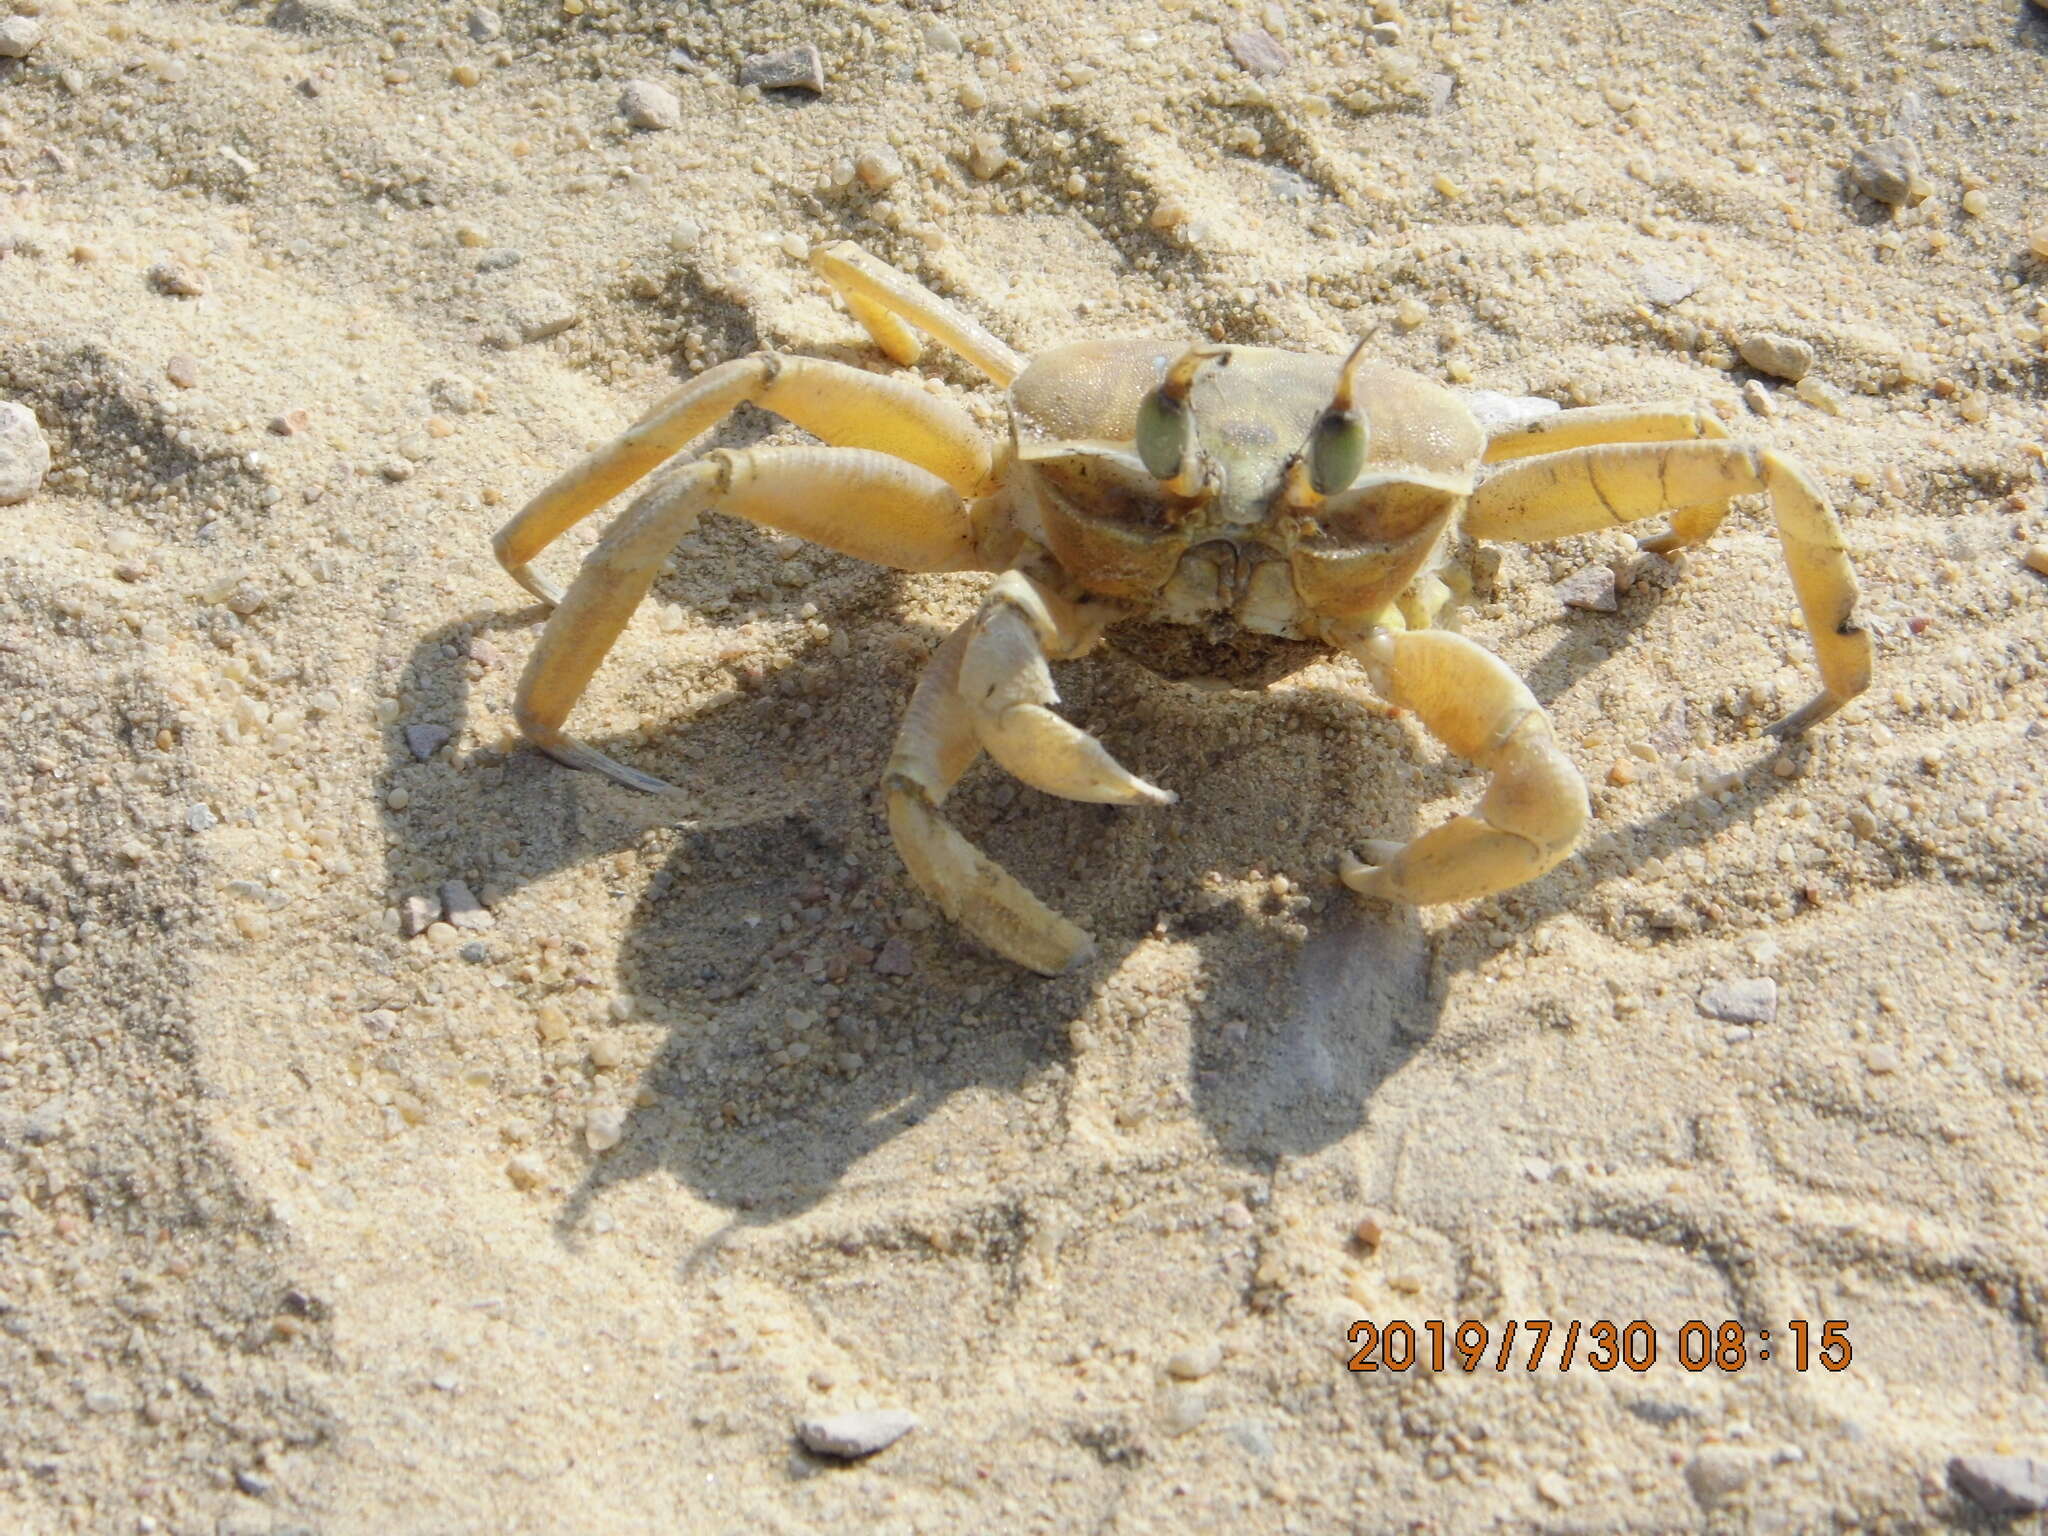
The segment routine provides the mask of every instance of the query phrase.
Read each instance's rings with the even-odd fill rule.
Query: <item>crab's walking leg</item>
[[[979,611],[936,651],[919,684],[891,757],[885,785],[891,829],[913,877],[950,917],[1003,956],[1045,974],[1062,973],[1094,953],[1090,936],[1051,909],[953,828],[939,811],[949,791],[984,747],[1011,773],[1040,789],[1072,799],[1110,804],[1166,804],[1176,797],[1122,769],[1097,739],[1051,712],[1057,698],[1046,661],[1083,654],[1097,642],[1110,611],[1060,600],[1013,570],[997,580]]]
[[[562,730],[568,714],[648,590],[667,555],[707,509],[744,517],[865,560],[915,571],[963,570],[980,564],[970,517],[960,495],[939,476],[889,455],[865,449],[789,446],[733,452],[721,450],[661,478],[620,515],[593,550],[547,624],[522,676],[514,706],[519,727],[536,745],[570,766],[592,769],[632,788],[657,792],[671,787],[576,740]]]
[[[922,330],[965,358],[997,384],[1007,386],[1023,368],[1025,360],[980,325],[898,271],[849,241],[835,241],[812,248],[809,265],[834,287],[883,353],[899,364],[913,364],[923,353],[913,329]]]
[[[1484,454],[1484,462],[1493,463],[1564,450],[1606,444],[1680,441],[1696,439],[1725,439],[1729,433],[1719,420],[1698,408],[1681,405],[1618,404],[1563,410],[1492,434]]]
[[[1672,533],[1648,546],[1665,551],[1698,542],[1713,532],[1732,497],[1761,491],[1769,494],[1784,555],[1815,650],[1823,687],[1817,696],[1770,727],[1773,733],[1789,739],[1825,718],[1867,688],[1872,666],[1872,639],[1856,620],[1857,585],[1838,520],[1819,485],[1797,461],[1776,452],[1725,440],[1599,445],[1547,454],[1511,464],[1482,482],[1469,502],[1464,529],[1479,538],[1543,541],[1619,525],[1674,509]]]
[[[1459,816],[1406,844],[1369,844],[1377,868],[1346,855],[1340,874],[1347,885],[1366,896],[1422,904],[1472,899],[1510,888],[1542,874],[1571,852],[1590,813],[1583,778],[1555,741],[1549,720],[1529,690],[1502,661],[1463,636],[1439,630],[1404,633],[1378,631],[1345,647],[1365,664],[1376,687],[1389,702],[1412,710],[1447,747],[1492,773],[1492,781],[1475,814]]]
[[[673,455],[744,402],[770,409],[834,446],[877,450],[922,467],[966,497],[986,491],[991,461],[987,443],[964,412],[905,378],[872,374],[828,360],[761,352],[712,367],[672,392],[620,436],[577,463],[544,488],[496,534],[493,546],[500,563],[519,584],[552,607],[562,594],[529,566],[549,543]]]

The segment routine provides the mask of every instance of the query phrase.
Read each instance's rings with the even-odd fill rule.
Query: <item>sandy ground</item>
[[[1985,1518],[1951,1483],[1951,1457],[2048,1454],[2043,1064],[2048,585],[2024,560],[2048,535],[2041,490],[2048,17],[2018,0],[1463,3],[1357,4],[518,4],[493,21],[377,0],[194,5],[13,0],[41,41],[0,68],[0,395],[36,412],[55,468],[0,529],[0,1528],[28,1531],[1939,1529]],[[567,771],[517,744],[508,703],[542,615],[492,563],[489,535],[532,490],[689,372],[764,345],[886,366],[793,252],[856,238],[1024,347],[1147,331],[1336,351],[1377,320],[1379,355],[1448,382],[1563,402],[1694,399],[1820,473],[1849,528],[1880,660],[1871,692],[1789,751],[1759,730],[1814,685],[1774,532],[1752,503],[1680,574],[1639,565],[1620,534],[1510,549],[1462,624],[1526,675],[1594,787],[1583,853],[1516,894],[1415,916],[1364,906],[1334,881],[1338,852],[1469,806],[1481,782],[1333,662],[1254,695],[1165,683],[1114,654],[1060,669],[1068,711],[1184,801],[1142,814],[1055,801],[979,768],[956,800],[959,823],[1102,939],[1092,967],[1048,983],[989,957],[933,915],[892,851],[873,788],[922,657],[976,602],[976,577],[900,577],[714,516],[686,542],[576,717],[591,739],[686,788],[679,808]],[[1429,1368],[1425,1322],[1648,1322],[1661,1356],[1649,1370]],[[851,1467],[798,1449],[800,1418],[907,1408],[920,1427]],[[1895,211],[1853,191],[1851,154],[1892,134],[1920,146],[1926,200]],[[811,42],[825,61],[822,98],[738,88],[743,56]],[[1345,1370],[1353,1321],[1412,1321],[1426,1359],[1407,1372]],[[1690,1372],[1673,1360],[1687,1319],[1750,1329],[1743,1367]],[[1804,340],[1817,359],[1802,390],[1736,360],[1758,331]],[[998,431],[1002,400],[963,363],[933,354],[921,375]],[[1604,561],[1635,577],[1612,615],[1566,609],[1558,583]],[[405,938],[405,905],[461,880],[488,910]],[[633,78],[674,93],[679,128],[629,129],[618,101]],[[1714,1018],[1715,989],[1769,980],[1773,1018]],[[1257,27],[1288,57],[1257,78],[1230,51]],[[1848,1368],[1818,1363],[1825,1320],[1847,1322]],[[743,412],[721,442],[797,436]],[[599,521],[544,560],[568,572]]]

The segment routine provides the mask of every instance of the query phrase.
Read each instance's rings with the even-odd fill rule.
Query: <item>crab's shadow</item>
[[[977,767],[948,806],[960,828],[1096,932],[1099,956],[1072,975],[1045,980],[988,954],[936,914],[903,873],[875,796],[896,718],[937,635],[883,616],[896,578],[878,575],[843,656],[825,646],[645,738],[588,738],[683,787],[677,799],[635,794],[521,748],[507,756],[462,746],[476,712],[504,712],[514,673],[506,658],[542,617],[529,603],[467,618],[422,638],[410,657],[411,718],[392,727],[384,796],[404,787],[411,804],[386,816],[388,901],[395,907],[456,877],[487,893],[500,918],[472,955],[520,975],[517,1019],[529,1029],[550,1000],[571,1022],[569,1039],[527,1038],[554,1090],[579,1079],[597,1100],[634,1099],[622,1146],[589,1160],[561,1218],[572,1233],[605,1187],[663,1170],[745,1222],[768,1222],[814,1206],[866,1155],[965,1092],[1073,1082],[1077,1033],[1130,1045],[1130,1071],[1108,1086],[1122,1098],[1194,1113],[1226,1158],[1256,1174],[1336,1142],[1359,1127],[1373,1093],[1435,1025],[1427,943],[1415,918],[1364,908],[1333,887],[1309,914],[1270,890],[1272,803],[1251,817],[1203,792],[1199,767],[1233,752],[1221,735],[1202,735],[1207,701],[1119,661],[1066,668],[1061,680],[1076,711],[1092,721],[1127,710],[1134,692],[1165,695],[1164,720],[1105,728],[1113,750],[1158,763],[1162,730],[1174,744],[1184,805],[1147,813],[1054,801]],[[643,1029],[656,1020],[666,1031],[638,1084],[601,1079],[587,1052],[595,1035]],[[1386,732],[1393,724],[1352,700],[1305,694],[1239,706]],[[577,902],[616,902],[617,925],[518,916],[563,900],[547,887],[573,874]],[[1141,944],[1163,933],[1175,947],[1170,987],[1131,973]],[[1146,1055],[1140,1033],[1156,1026],[1144,998],[1173,1013],[1178,1063]],[[458,731],[431,761],[416,762],[402,727],[427,720]],[[438,759],[470,750],[462,773]]]
[[[572,1023],[569,1040],[531,1042],[557,1092],[579,1078],[592,1099],[632,1101],[621,1146],[590,1156],[559,1218],[571,1241],[606,1188],[664,1171],[744,1224],[780,1221],[821,1202],[864,1157],[964,1093],[992,1091],[1057,1105],[1076,1085],[1195,1115],[1220,1155],[1257,1178],[1357,1131],[1377,1090],[1435,1030],[1446,977],[1489,951],[1454,928],[1437,955],[1415,916],[1356,902],[1328,876],[1336,851],[1363,836],[1413,836],[1415,825],[1365,824],[1347,806],[1372,765],[1412,751],[1408,727],[1341,690],[1309,688],[1207,697],[1120,660],[1091,659],[1061,672],[1069,709],[1137,767],[1168,761],[1183,804],[1143,813],[1053,800],[977,767],[948,806],[960,828],[1096,933],[1101,953],[1077,973],[1047,981],[987,954],[933,912],[902,871],[874,795],[892,729],[936,634],[895,617],[902,578],[845,561],[833,597],[850,644],[818,647],[683,718],[659,714],[653,733],[591,741],[683,786],[676,799],[635,794],[522,749],[453,776],[417,762],[395,726],[384,789],[432,785],[433,806],[387,817],[391,904],[459,874],[490,890],[506,922],[483,942],[487,958],[513,969],[534,956],[515,911],[571,871],[587,904],[591,866],[621,918],[602,942],[571,939],[524,979],[531,1017],[551,998]],[[505,712],[513,676],[502,658],[541,622],[536,608],[510,605],[427,634],[413,650],[409,686],[425,711],[460,731],[476,711]],[[1570,863],[1500,900],[1511,922],[1529,923],[1586,899],[1595,878]],[[587,1048],[595,1035],[653,1025],[665,1032],[638,1084],[601,1080]],[[1275,779],[1311,785],[1308,804],[1230,804],[1203,772],[1229,763],[1231,783],[1256,782],[1258,752],[1272,752]],[[1630,829],[1644,856],[1667,853],[1702,836],[1682,806]],[[1578,681],[1580,635],[1570,626],[1530,679],[1546,701]],[[1462,764],[1422,764],[1418,784],[1455,792]],[[1604,632],[1611,646],[1648,616],[1632,603]],[[1075,1039],[1121,1058],[1106,1072],[1078,1059]],[[1177,1060],[1141,1048],[1149,1030],[1171,1030]],[[1320,754],[1323,772],[1302,774],[1303,753]],[[1293,890],[1267,876],[1294,867]]]

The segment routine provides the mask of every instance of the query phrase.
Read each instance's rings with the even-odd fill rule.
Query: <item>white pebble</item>
[[[1774,1023],[1777,1015],[1778,991],[1776,981],[1768,976],[1727,981],[1707,989],[1697,1000],[1700,1011],[1710,1017],[1729,1023],[1754,1025]]]
[[[578,324],[582,318],[574,304],[558,293],[548,290],[533,290],[512,313],[512,322],[520,338],[527,343],[534,343],[554,337]]]
[[[50,450],[34,413],[22,404],[0,401],[0,504],[12,504],[25,501],[40,489],[50,465]]]
[[[495,926],[496,918],[480,903],[465,881],[449,880],[442,884],[441,895],[447,921],[459,929],[476,932],[485,931]]]
[[[619,100],[619,111],[632,128],[644,130],[672,130],[681,127],[681,105],[675,94],[656,82],[644,79],[635,79],[627,82],[622,89]]]
[[[855,172],[865,187],[873,191],[887,191],[903,174],[904,168],[901,159],[890,149],[862,153],[855,161]]]
[[[459,375],[444,375],[433,382],[429,389],[429,396],[438,407],[459,415],[472,413],[481,406],[483,398],[477,386],[471,380]]]
[[[623,1139],[625,1123],[625,1109],[613,1106],[590,1109],[586,1118],[584,1135],[587,1144],[592,1152],[603,1153],[616,1147]]]
[[[1179,1380],[1198,1380],[1211,1374],[1220,1366],[1223,1352],[1220,1343],[1211,1341],[1205,1344],[1185,1348],[1171,1355],[1165,1364],[1168,1374]]]
[[[903,1409],[876,1409],[800,1421],[796,1427],[799,1441],[814,1454],[850,1460],[871,1455],[885,1448],[918,1426],[915,1414]]]
[[[1008,157],[999,139],[990,133],[974,136],[970,142],[967,159],[970,171],[977,179],[986,181],[997,177],[1008,163]]]
[[[12,16],[0,21],[0,57],[20,59],[26,57],[43,39],[43,29],[40,23],[26,16]]]

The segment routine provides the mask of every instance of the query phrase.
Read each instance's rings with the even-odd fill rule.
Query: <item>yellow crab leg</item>
[[[958,493],[935,475],[892,456],[864,449],[792,446],[714,453],[658,480],[615,521],[588,557],[547,624],[522,676],[514,704],[517,723],[533,744],[571,766],[595,770],[628,787],[653,792],[671,787],[576,740],[563,730],[567,716],[649,589],[668,554],[705,511],[714,509],[790,532],[861,559],[914,571],[968,570],[979,563],[972,522]]]
[[[1175,797],[1122,769],[1096,739],[1056,715],[1047,658],[1082,655],[1098,641],[1111,610],[1064,602],[1013,570],[998,579],[978,613],[954,632],[930,661],[906,715],[884,780],[890,825],[907,868],[947,916],[1005,957],[1047,975],[1065,972],[1094,954],[1093,940],[1059,915],[950,826],[940,809],[954,784],[985,746],[1008,771],[1047,792],[1085,801],[1121,804],[1168,803]]]
[[[1696,439],[1723,439],[1729,435],[1723,423],[1705,411],[1688,406],[1617,404],[1560,411],[1494,434],[1488,441],[1483,462],[1495,463],[1533,455],[1604,444],[1677,441]]]
[[[912,326],[960,354],[997,384],[1007,387],[1023,369],[1024,359],[972,319],[850,241],[835,241],[812,248],[809,265],[832,285],[884,354],[903,366],[916,362],[923,352]]]
[[[579,462],[537,493],[496,535],[493,546],[500,563],[520,585],[551,606],[561,601],[561,593],[529,566],[548,544],[746,402],[771,410],[835,446],[876,450],[920,466],[967,497],[986,491],[990,470],[989,445],[964,412],[906,378],[870,373],[828,360],[763,352],[712,367],[672,392],[623,433]]]
[[[1346,855],[1339,873],[1347,885],[1365,896],[1421,904],[1473,899],[1517,886],[1549,870],[1572,850],[1590,813],[1583,777],[1555,741],[1549,719],[1528,689],[1504,662],[1463,636],[1440,630],[1400,633],[1381,630],[1344,647],[1364,663],[1377,690],[1392,704],[1411,709],[1449,749],[1471,760],[1494,777],[1475,814],[1459,816],[1404,845],[1380,841],[1367,846],[1376,867]]]
[[[1676,509],[1671,535],[1648,544],[1659,552],[1679,548],[1711,535],[1732,496],[1768,492],[1786,562],[1813,643],[1824,688],[1817,696],[1770,727],[1775,735],[1791,738],[1830,715],[1869,686],[1872,664],[1872,639],[1855,618],[1859,590],[1839,522],[1818,483],[1797,461],[1774,451],[1725,440],[1597,445],[1524,459],[1490,476],[1473,492],[1465,515],[1464,530],[1479,538],[1543,541],[1624,524]]]

